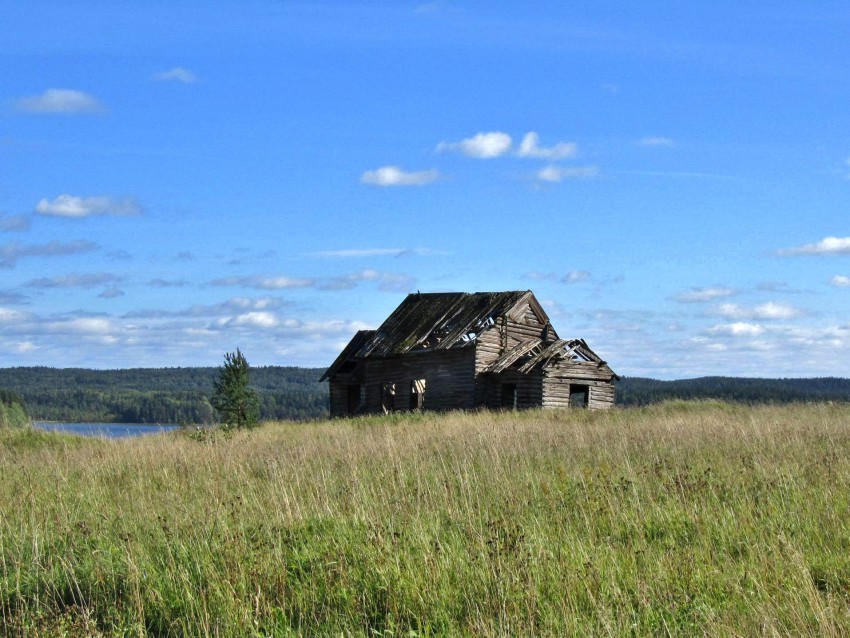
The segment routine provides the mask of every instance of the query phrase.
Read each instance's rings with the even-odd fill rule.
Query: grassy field
[[[253,432],[190,438],[184,433],[121,441],[89,440],[25,430],[3,430],[0,437],[0,629],[9,636],[261,636],[322,635],[403,636],[476,635],[733,636],[850,636],[850,406],[741,407],[715,403],[672,403],[643,409],[579,412],[417,414],[337,422],[269,424]]]

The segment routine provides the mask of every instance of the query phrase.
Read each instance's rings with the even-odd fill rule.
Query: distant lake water
[[[140,424],[116,423],[76,423],[54,422],[34,422],[33,425],[37,428],[48,431],[59,431],[88,436],[98,436],[112,439],[130,437],[171,431],[180,427],[176,425]]]

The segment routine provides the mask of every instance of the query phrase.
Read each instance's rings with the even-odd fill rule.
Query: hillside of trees
[[[645,405],[671,399],[714,399],[751,404],[762,403],[822,402],[830,401],[843,402],[850,401],[850,379],[833,377],[813,378],[789,378],[781,379],[763,378],[707,377],[669,381],[663,381],[638,377],[624,377],[617,384],[616,404],[627,406]]]
[[[209,400],[213,382],[220,369],[212,367],[104,370],[21,367],[17,368],[0,368],[0,388],[6,388],[0,399],[6,413],[11,413],[13,404],[16,419],[27,412],[33,420],[84,422],[165,423],[210,423],[217,419]],[[712,377],[668,381],[626,376],[617,383],[617,405],[638,406],[673,399],[715,399],[747,403],[784,403],[793,402],[850,401],[850,379],[840,378],[786,379]],[[251,386],[259,395],[261,420],[288,419],[300,420],[327,417],[328,384],[318,382],[324,368],[275,367],[251,368]]]
[[[0,368],[0,387],[10,389],[22,397],[32,418],[36,420],[84,422],[163,423],[209,423],[215,421],[215,413],[209,402],[213,382],[220,371],[215,367],[103,370],[50,368],[46,367],[19,367],[15,368]],[[251,385],[260,397],[260,419],[290,419],[301,420],[327,416],[327,386],[317,382],[324,369],[288,367],[257,367],[251,369]]]

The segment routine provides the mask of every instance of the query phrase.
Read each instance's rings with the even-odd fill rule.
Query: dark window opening
[[[382,385],[382,407],[385,414],[396,410],[395,400],[396,394],[396,384],[393,382],[384,382]]]
[[[347,412],[350,414],[355,414],[361,410],[365,403],[365,386],[361,384],[353,384],[347,386]]]
[[[570,397],[569,402],[571,408],[587,408],[589,404],[589,385],[570,385]]]
[[[420,410],[424,408],[424,403],[425,387],[426,383],[424,379],[417,380],[412,380],[410,386],[410,397],[409,406],[410,410]]]
[[[501,408],[515,410],[518,406],[518,396],[517,385],[514,383],[503,383],[501,386]]]

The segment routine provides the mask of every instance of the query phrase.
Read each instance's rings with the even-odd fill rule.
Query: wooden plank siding
[[[588,409],[605,409],[614,405],[615,393],[611,372],[593,362],[563,362],[554,367],[544,369],[542,406],[552,408],[570,408],[570,385],[576,385],[587,386],[589,390]]]
[[[335,379],[331,384],[331,416],[342,416],[347,414],[347,386],[352,383],[365,385],[365,403],[360,413],[383,413],[384,384],[395,383],[395,410],[408,410],[411,382],[425,380],[423,408],[429,410],[473,409],[475,405],[475,360],[473,347],[453,350],[411,353],[403,356],[362,361],[356,374],[343,381]]]
[[[517,393],[517,409],[527,409],[541,406],[543,399],[543,375],[541,371],[534,371],[529,374],[522,374],[514,370],[510,369],[498,374],[484,374],[479,379],[479,384],[483,390],[484,401],[480,404],[489,409],[502,409],[502,389],[505,384],[515,384]]]

